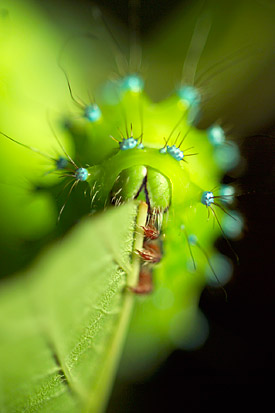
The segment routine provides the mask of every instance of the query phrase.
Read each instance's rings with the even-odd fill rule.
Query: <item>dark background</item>
[[[242,138],[241,153],[247,164],[245,172],[237,181],[242,194],[238,200],[238,208],[246,218],[245,238],[233,243],[234,249],[240,258],[240,264],[235,266],[234,276],[226,287],[228,298],[227,303],[222,292],[206,289],[201,296],[200,306],[209,321],[210,333],[206,344],[195,352],[175,351],[153,376],[140,382],[133,377],[131,382],[117,379],[109,404],[107,413],[145,413],[173,411],[177,412],[230,411],[234,409],[247,411],[253,407],[265,412],[270,410],[269,402],[272,396],[270,391],[271,375],[275,372],[271,354],[274,347],[273,330],[273,301],[275,268],[273,243],[274,229],[273,220],[275,160],[275,115],[273,119],[248,135]],[[140,3],[139,14],[140,35],[145,38],[179,4],[186,4],[193,0],[145,0]],[[112,13],[127,25],[129,21],[128,0],[99,0],[98,4]],[[219,246],[223,253],[230,255],[225,242],[221,240]],[[272,3],[268,1],[261,1],[264,7],[272,7]],[[243,120],[239,118],[239,126]]]

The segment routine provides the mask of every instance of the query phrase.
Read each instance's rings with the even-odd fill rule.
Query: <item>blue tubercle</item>
[[[56,161],[56,166],[57,170],[61,170],[65,169],[68,165],[68,159],[65,158],[60,156]]]
[[[222,127],[218,125],[213,125],[207,129],[207,135],[209,140],[213,146],[217,146],[223,144],[225,141],[225,133]]]
[[[227,141],[226,143],[219,145],[217,145],[215,149],[214,156],[215,160],[220,167],[225,171],[228,171],[234,168],[239,164],[240,160],[240,153],[239,148],[235,143],[231,141]]]
[[[121,82],[121,86],[123,90],[138,93],[142,91],[144,87],[144,82],[142,78],[136,74],[132,74],[123,78]]]
[[[204,191],[201,198],[201,202],[202,204],[207,206],[207,207],[211,206],[212,203],[214,203],[214,197],[213,192],[209,191]]]
[[[199,117],[201,100],[201,96],[199,92],[195,87],[188,85],[184,85],[178,89],[177,93],[181,101],[185,103],[188,106],[189,110],[187,121],[191,124],[195,123],[198,119]]]
[[[134,139],[133,137],[130,137],[126,139],[123,138],[123,139],[119,144],[121,150],[126,150],[135,148],[137,145],[138,139]]]
[[[184,157],[183,151],[182,151],[177,147],[174,145],[171,146],[167,145],[167,151],[172,157],[178,161],[181,161]]]
[[[230,204],[234,201],[235,189],[233,186],[224,184],[224,185],[221,186],[219,193],[221,200],[224,204]]]
[[[224,216],[222,220],[222,224],[223,228],[224,231],[227,236],[232,239],[238,238],[242,233],[244,225],[244,221],[242,216],[241,215],[241,214],[236,211],[230,211],[230,216],[228,215]]]
[[[209,265],[206,268],[205,274],[207,278],[207,282],[209,286],[216,287],[220,287],[221,285],[225,285],[230,279],[232,275],[233,271],[233,265],[230,259],[222,254],[217,253],[210,257],[210,258],[213,268],[215,269],[216,277],[215,277],[211,268]]]
[[[192,234],[188,236],[188,241],[190,245],[196,245],[198,240],[196,235]]]
[[[93,104],[85,107],[84,112],[84,116],[87,120],[91,122],[95,122],[101,118],[101,111],[97,104]]]
[[[159,151],[161,154],[166,154],[167,152],[167,151],[166,147],[161,148]]]
[[[190,106],[196,106],[200,105],[201,101],[201,96],[199,92],[195,87],[187,85],[180,87],[177,92],[178,95],[180,99],[187,103]]]
[[[137,145],[137,148],[140,149],[144,149],[144,147],[143,143],[141,143]]]
[[[86,181],[88,177],[89,174],[87,169],[85,168],[78,168],[75,172],[75,176],[76,180],[82,181]]]

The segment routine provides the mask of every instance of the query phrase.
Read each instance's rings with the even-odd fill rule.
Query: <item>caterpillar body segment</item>
[[[116,84],[116,103],[109,101],[104,93],[98,103],[102,111],[100,122],[92,124],[84,121],[73,121],[70,130],[76,146],[84,145],[87,156],[86,163],[89,163],[87,181],[90,187],[91,207],[93,211],[99,211],[110,205],[118,206],[125,202],[132,200],[146,201],[148,208],[148,224],[156,225],[158,234],[154,240],[145,232],[144,249],[137,251],[144,266],[149,266],[153,279],[159,278],[158,274],[171,260],[182,269],[182,278],[190,269],[190,258],[193,263],[201,288],[206,284],[206,269],[209,264],[205,258],[215,254],[214,243],[217,237],[225,235],[221,230],[221,223],[230,202],[214,209],[214,193],[203,188],[214,188],[220,185],[226,167],[218,151],[230,146],[226,139],[224,130],[218,125],[212,125],[206,130],[198,130],[190,120],[190,116],[194,116],[194,111],[199,112],[201,99],[199,92],[195,89],[185,87],[164,101],[157,103],[152,103],[143,90],[141,79],[129,76]],[[195,234],[205,254],[198,252],[198,248],[191,252],[190,241],[186,235],[182,236],[183,224],[187,235]],[[156,253],[156,249],[160,252],[160,242],[163,242],[163,253]],[[165,271],[165,279],[174,271]],[[210,216],[209,207],[214,212]],[[177,254],[171,252],[172,247]]]
[[[142,248],[133,252],[139,256],[140,266],[140,275],[138,285],[129,289],[134,293],[148,295],[141,312],[137,311],[135,325],[144,322],[144,314],[149,313],[152,318],[159,319],[160,308],[162,313],[160,325],[151,327],[167,341],[173,342],[175,332],[179,327],[179,320],[186,319],[188,325],[199,323],[202,317],[198,311],[198,303],[201,292],[206,285],[219,287],[218,279],[223,260],[215,258],[220,256],[213,245],[220,236],[234,237],[239,227],[229,222],[227,210],[231,205],[232,189],[221,184],[226,169],[234,157],[230,159],[224,155],[231,147],[225,136],[218,143],[217,134],[217,125],[213,125],[211,140],[209,129],[200,131],[191,120],[193,108],[200,109],[200,101],[198,97],[189,101],[175,93],[167,99],[158,103],[152,103],[143,90],[143,86],[126,86],[121,80],[115,102],[109,100],[105,93],[97,97],[97,106],[100,110],[100,116],[94,122],[84,117],[78,119],[73,117],[66,123],[66,131],[70,133],[75,147],[75,158],[77,162],[64,176],[68,176],[68,196],[59,207],[59,219],[65,207],[68,208],[76,190],[84,196],[84,185],[90,207],[90,214],[134,200],[147,203],[148,209],[147,221],[144,227],[144,240]],[[182,336],[188,336],[188,330],[182,332]],[[182,312],[183,308],[187,309],[186,317]]]

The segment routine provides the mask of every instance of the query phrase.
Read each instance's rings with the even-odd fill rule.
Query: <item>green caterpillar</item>
[[[159,311],[162,310],[161,322],[153,326],[157,331],[175,342],[182,340],[192,346],[198,345],[201,338],[193,331],[181,331],[183,316],[187,330],[202,323],[198,307],[199,296],[206,284],[221,286],[230,276],[231,265],[214,247],[215,239],[229,232],[233,222],[239,234],[241,230],[241,222],[225,212],[225,207],[232,199],[231,187],[219,184],[225,171],[238,160],[239,153],[231,150],[230,141],[226,142],[223,129],[218,125],[214,125],[206,131],[198,130],[189,119],[199,111],[199,95],[195,88],[185,86],[167,100],[157,104],[151,103],[143,90],[143,80],[135,74],[115,82],[112,86],[112,92],[116,97],[116,104],[108,102],[108,94],[97,100],[97,104],[84,106],[81,119],[70,120],[66,125],[73,138],[80,164],[75,162],[60,143],[64,155],[52,160],[57,173],[69,177],[66,186],[70,185],[66,202],[61,207],[59,213],[61,219],[64,208],[69,208],[71,194],[78,183],[83,197],[84,190],[80,186],[88,182],[92,213],[103,210],[111,205],[117,206],[130,200],[136,199],[147,203],[148,213],[143,250],[137,252],[141,257],[140,285],[130,286],[133,292],[144,294],[152,291],[152,275],[156,284],[154,294],[143,303],[136,325],[144,325],[144,314],[159,320]],[[29,147],[40,155],[48,157],[37,149]],[[221,151],[228,152],[225,163]],[[89,163],[89,167],[80,166]],[[212,219],[216,222],[215,228]]]
[[[155,292],[141,303],[134,320],[135,331],[130,337],[135,342],[135,334],[147,335],[144,326],[147,320],[152,319],[150,334],[154,339],[136,340],[147,346],[143,354],[154,354],[155,340],[162,336],[161,343],[165,346],[172,342],[177,345],[196,347],[206,338],[206,325],[198,308],[200,293],[206,284],[221,287],[233,271],[231,263],[215,249],[214,244],[217,237],[230,235],[230,229],[234,224],[238,235],[241,231],[241,222],[225,211],[233,197],[230,187],[222,185],[221,181],[226,171],[238,163],[239,153],[233,142],[226,141],[223,129],[217,123],[205,131],[197,129],[194,125],[200,111],[202,98],[200,92],[191,85],[182,85],[170,98],[154,104],[144,92],[144,80],[135,72],[114,81],[108,81],[102,88],[95,101],[86,104],[74,96],[67,76],[70,95],[80,112],[66,118],[65,126],[73,140],[76,155],[70,156],[57,136],[60,152],[53,156],[15,140],[2,131],[5,137],[31,149],[54,164],[45,171],[54,172],[64,178],[59,184],[43,183],[45,179],[34,179],[36,186],[43,187],[45,193],[56,194],[56,187],[68,192],[63,199],[57,198],[57,204],[60,226],[64,224],[66,210],[77,208],[79,217],[84,213],[95,213],[113,205],[117,206],[132,199],[147,203],[148,212],[143,249],[134,252],[140,256],[141,267],[139,284],[129,288],[139,294]],[[84,209],[78,208],[84,199],[84,191],[88,196]],[[202,331],[198,336],[196,330]]]
[[[135,199],[148,203],[147,225],[144,229],[145,235],[144,249],[138,252],[141,258],[140,282],[138,286],[130,286],[138,294],[149,293],[152,289],[152,274],[154,281],[154,293],[140,303],[133,324],[134,332],[130,336],[131,348],[135,347],[134,343],[145,344],[144,353],[153,357],[156,341],[161,336],[162,346],[167,346],[167,340],[186,347],[195,347],[206,338],[206,323],[198,309],[200,293],[206,284],[221,287],[232,274],[232,263],[214,248],[215,239],[221,236],[227,237],[232,226],[237,228],[235,235],[240,235],[242,228],[241,221],[225,211],[233,198],[232,187],[220,184],[225,171],[238,163],[239,153],[225,138],[225,133],[219,125],[214,125],[206,131],[198,130],[190,121],[191,115],[199,111],[198,91],[190,86],[183,87],[168,99],[157,104],[151,102],[142,89],[143,80],[135,74],[114,83],[111,90],[116,97],[116,104],[108,103],[108,94],[97,100],[97,118],[91,121],[84,116],[82,120],[71,121],[68,127],[76,144],[78,154],[86,154],[81,158],[89,164],[83,180],[89,183],[92,213],[103,210],[110,205],[117,205]],[[149,337],[139,340],[138,335],[147,335],[146,324],[152,319]],[[224,162],[224,152],[227,156]]]
[[[234,148],[233,154],[229,142],[224,142],[225,136],[220,126],[215,125],[206,132],[196,130],[188,121],[190,113],[194,108],[194,102],[176,95],[159,104],[152,104],[141,90],[132,89],[131,82],[137,84],[137,75],[126,78],[130,85],[127,91],[123,86],[118,92],[119,102],[116,106],[108,105],[103,101],[96,109],[98,117],[81,123],[72,122],[69,128],[76,142],[79,152],[89,153],[89,167],[81,180],[88,182],[91,189],[92,211],[100,210],[112,203],[118,205],[130,199],[142,199],[148,203],[149,209],[148,223],[155,221],[164,222],[165,228],[157,228],[165,233],[169,224],[183,228],[189,233],[193,233],[196,228],[190,221],[198,223],[205,212],[204,206],[210,209],[219,224],[214,205],[218,198],[224,202],[229,200],[226,187],[220,188],[215,196],[210,189],[217,187],[222,176],[229,165],[235,165],[239,155]],[[221,150],[229,152],[225,163],[220,153]],[[210,197],[209,202],[204,198],[207,192]],[[181,94],[190,87],[181,89]],[[183,144],[187,149],[181,150]],[[125,135],[121,132],[125,127]],[[191,149],[198,153],[190,153]]]
[[[76,153],[70,156],[71,150],[65,150],[61,144],[60,153],[51,159],[53,165],[46,170],[54,171],[64,179],[56,186],[57,178],[43,187],[45,194],[55,193],[56,187],[67,190],[66,200],[57,200],[57,213],[60,219],[59,228],[64,224],[66,211],[76,211],[75,220],[84,214],[98,212],[134,199],[147,204],[148,210],[147,224],[144,228],[145,239],[143,249],[135,252],[140,256],[141,266],[140,281],[137,286],[130,286],[134,293],[145,293],[153,290],[153,294],[139,300],[129,340],[132,351],[144,354],[143,363],[158,357],[174,345],[186,348],[195,348],[203,343],[207,335],[207,323],[198,309],[198,304],[201,292],[206,285],[221,287],[229,279],[232,272],[232,262],[217,251],[214,245],[218,237],[223,236],[227,238],[238,236],[242,229],[242,220],[237,213],[227,211],[234,197],[234,189],[221,183],[224,174],[239,163],[240,155],[235,144],[226,138],[220,124],[211,125],[208,130],[200,130],[194,127],[201,108],[201,93],[191,85],[184,85],[176,90],[169,98],[158,103],[153,103],[144,91],[147,85],[137,73],[131,73],[112,82],[108,80],[95,100],[86,105],[72,96],[81,112],[68,116],[65,126],[72,138]],[[84,201],[86,206],[80,211],[79,205]],[[45,179],[39,181],[36,174],[36,183],[42,184]],[[136,358],[140,365],[142,359]],[[3,133],[11,133],[5,129]]]

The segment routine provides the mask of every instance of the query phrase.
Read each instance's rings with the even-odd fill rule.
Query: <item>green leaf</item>
[[[25,276],[20,275],[2,286],[0,297],[0,329],[1,333],[0,356],[0,382],[1,390],[0,411],[37,412],[99,412],[104,409],[122,348],[134,300],[134,295],[125,289],[125,285],[136,285],[139,271],[139,259],[136,254],[132,255],[132,249],[142,248],[143,236],[139,226],[144,225],[147,211],[145,204],[141,203],[136,224],[137,203],[131,203],[124,206],[84,220],[63,239],[55,244],[41,256]],[[132,234],[136,234],[135,241]]]

